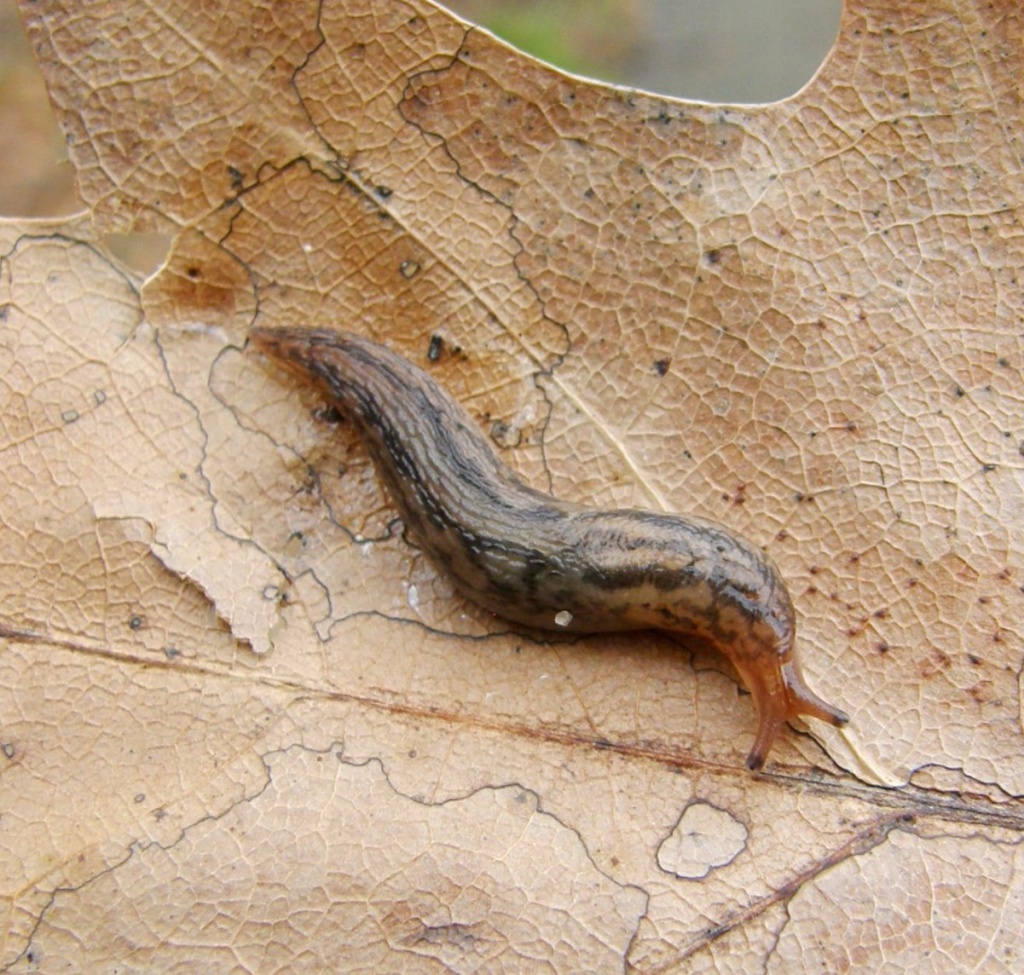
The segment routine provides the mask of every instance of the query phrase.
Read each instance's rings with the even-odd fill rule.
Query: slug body
[[[500,616],[535,628],[576,633],[653,629],[694,636],[718,648],[731,660],[754,697],[760,724],[746,764],[758,770],[784,722],[798,715],[813,716],[839,727],[848,717],[817,697],[804,684],[794,652],[795,613],[784,583],[769,558],[749,542],[714,521],[630,509],[601,510],[558,500],[532,488],[502,463],[470,416],[422,370],[375,342],[349,333],[297,328],[254,328],[249,334],[255,348],[320,382],[362,433],[376,467],[406,525],[435,565],[450,575],[467,598]]]

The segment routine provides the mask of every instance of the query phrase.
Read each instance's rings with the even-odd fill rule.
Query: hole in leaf
[[[842,0],[589,0],[444,0],[445,5],[462,17],[482,25],[516,47],[565,70],[676,97],[713,102],[763,103],[779,100],[795,93],[811,79],[834,42],[839,27]]]
[[[148,277],[163,264],[172,244],[172,236],[159,233],[140,233],[135,232],[123,234],[104,234],[101,239],[112,255],[129,267]]]
[[[51,109],[44,83],[13,0],[0,0],[0,161],[0,215],[15,217],[44,217],[75,213],[83,206],[75,189],[73,171],[67,159],[64,140]]]

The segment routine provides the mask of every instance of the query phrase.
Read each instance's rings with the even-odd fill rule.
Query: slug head
[[[796,627],[795,611],[786,586],[773,562],[737,537],[732,555],[731,574],[719,578],[719,620],[727,620],[733,624],[726,629],[728,639],[718,642],[719,649],[733,662],[753,697],[758,717],[757,731],[746,764],[753,772],[763,767],[768,753],[784,724],[798,717],[814,717],[839,728],[850,720],[845,713],[822,700],[805,683],[798,662],[795,649]],[[747,585],[737,585],[735,579],[743,578]],[[759,585],[749,585],[752,577]]]

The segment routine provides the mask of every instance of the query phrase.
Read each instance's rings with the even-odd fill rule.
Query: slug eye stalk
[[[755,739],[746,761],[747,767],[752,771],[760,770],[765,763],[769,751],[784,724],[794,718],[805,716],[817,718],[835,727],[841,727],[849,722],[848,715],[819,698],[805,684],[794,660],[790,659],[781,664],[777,672],[778,680],[773,680],[774,674],[763,669],[741,673],[748,688],[753,695],[758,716],[758,725]]]

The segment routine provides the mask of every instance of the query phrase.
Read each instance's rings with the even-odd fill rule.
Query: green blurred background
[[[766,102],[792,95],[812,77],[837,34],[842,0],[449,0],[444,4],[462,17],[485,26],[514,45],[571,72],[679,97],[715,102]],[[50,111],[43,85],[29,50],[13,0],[0,1],[0,216],[41,216],[72,212],[79,208],[61,138]]]

